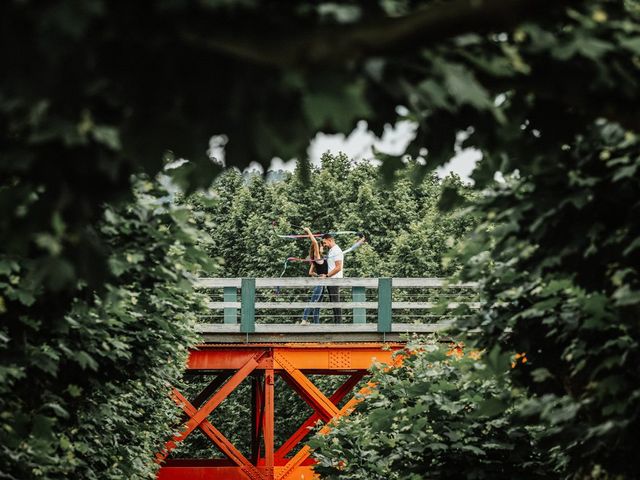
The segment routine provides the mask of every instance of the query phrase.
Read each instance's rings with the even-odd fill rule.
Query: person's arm
[[[363,235],[356,243],[349,248],[347,250],[343,251],[343,255],[347,253],[349,253],[355,250],[361,246],[365,243],[366,243],[366,239]]]
[[[309,276],[317,276],[315,270],[315,263],[313,262],[310,263]]]
[[[331,277],[335,275],[341,271],[342,269],[343,264],[343,260],[336,260],[335,262],[335,266],[329,273],[328,271],[327,277]]]
[[[313,234],[308,227],[304,227],[304,230],[307,235],[311,241],[312,245],[311,245],[313,253],[312,254],[311,259],[314,260],[319,260],[320,258],[319,247],[317,240]]]

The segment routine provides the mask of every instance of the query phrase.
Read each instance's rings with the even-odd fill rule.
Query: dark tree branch
[[[422,7],[409,15],[398,18],[386,18],[364,24],[318,27],[312,31],[293,36],[283,31],[269,40],[263,36],[251,38],[234,36],[204,37],[186,31],[182,34],[187,42],[252,63],[275,67],[316,66],[343,64],[347,59],[355,60],[369,56],[397,53],[469,32],[482,33],[507,29],[535,15],[549,13],[550,9],[572,3],[572,0],[451,0]]]

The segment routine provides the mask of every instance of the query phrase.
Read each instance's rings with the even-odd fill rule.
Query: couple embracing
[[[309,276],[318,277],[339,278],[343,278],[344,256],[340,247],[336,244],[335,238],[329,233],[322,235],[320,244],[309,228],[305,227],[304,230],[307,234],[311,242],[309,257],[310,263]],[[304,309],[302,323],[308,323],[309,316],[313,316],[313,323],[319,323],[319,308],[314,308],[308,307]],[[321,284],[314,287],[310,302],[318,302],[322,301],[325,288]],[[339,286],[326,286],[330,302],[340,302]],[[334,323],[342,323],[342,308],[333,308]],[[324,255],[325,250],[328,252]]]

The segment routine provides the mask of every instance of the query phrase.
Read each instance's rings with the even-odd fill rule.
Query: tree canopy
[[[475,226],[473,214],[462,215],[459,211],[441,212],[438,207],[442,191],[453,191],[463,197],[472,197],[471,189],[453,174],[442,181],[433,173],[416,184],[411,175],[416,165],[408,165],[406,170],[398,173],[392,186],[383,184],[380,168],[367,161],[354,162],[345,155],[324,153],[320,166],[312,168],[308,185],[300,177],[300,171],[282,174],[280,179],[271,181],[256,173],[242,175],[238,170],[229,170],[218,177],[210,191],[189,198],[188,203],[198,212],[202,213],[201,227],[210,239],[205,247],[212,258],[219,258],[223,264],[217,271],[228,277],[250,277],[279,276],[283,273],[286,257],[306,257],[309,253],[309,242],[281,238],[277,235],[301,231],[301,226],[310,226],[315,232],[353,231],[363,233],[368,242],[348,258],[346,271],[349,276],[425,276],[444,277],[454,273],[461,267],[456,261],[445,261],[445,256],[455,243]],[[308,264],[291,263],[283,274],[289,276],[306,275]],[[340,235],[337,240],[344,250],[352,245],[357,236],[353,235]]]
[[[390,372],[383,366],[374,367],[371,381],[375,386],[356,414],[340,419],[327,434],[317,435],[310,444],[316,448],[317,472],[327,479],[381,479],[468,478],[481,479],[508,478],[543,479],[550,472],[543,467],[543,452],[536,443],[536,434],[542,427],[530,428],[514,420],[513,406],[505,411],[504,405],[513,403],[523,392],[513,391],[507,377],[493,370],[506,360],[504,356],[494,355],[492,368],[479,361],[480,355],[477,351],[464,352],[457,348],[451,349],[436,342],[409,345],[405,352],[402,366]]]
[[[167,395],[169,381],[175,384],[181,376],[189,345],[196,340],[193,328],[202,305],[192,288],[193,274],[210,263],[200,246],[207,239],[189,223],[190,215],[186,208],[175,204],[169,177],[163,176],[156,182],[143,178],[133,181],[133,202],[119,207],[105,207],[101,221],[95,224],[95,234],[105,246],[110,277],[99,293],[79,284],[76,295],[64,295],[54,283],[45,290],[29,270],[28,259],[4,256],[0,258],[0,314],[4,318],[0,330],[0,352],[3,358],[0,373],[0,477],[10,479],[40,478],[55,479],[77,478],[96,479],[152,478],[155,471],[152,454],[159,441],[173,426],[175,410]],[[55,238],[43,238],[41,245],[53,250],[58,249]]]

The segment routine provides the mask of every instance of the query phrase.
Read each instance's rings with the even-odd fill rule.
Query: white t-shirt
[[[330,273],[336,266],[336,261],[342,261],[342,269],[331,278],[343,278],[344,266],[344,258],[343,253],[340,247],[336,243],[329,251],[327,255],[328,272]]]

